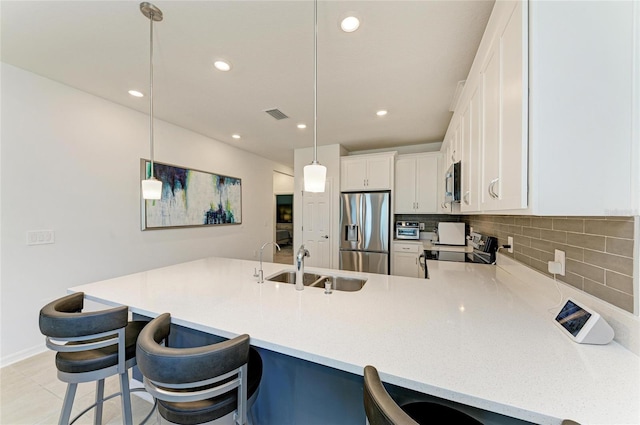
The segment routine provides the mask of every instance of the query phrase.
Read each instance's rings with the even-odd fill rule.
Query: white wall
[[[38,330],[38,311],[45,303],[65,294],[68,287],[157,267],[214,255],[250,259],[263,241],[271,240],[273,229],[273,170],[292,173],[290,168],[162,121],[155,122],[156,161],[242,178],[242,225],[140,231],[140,158],[148,157],[148,115],[143,114],[8,65],[2,64],[1,192],[2,196],[1,284],[1,360],[3,365],[44,349],[44,339]],[[55,245],[26,246],[26,231],[52,228],[55,232]]]
[[[294,194],[294,179],[293,175],[287,174],[280,172],[273,172],[273,194]]]

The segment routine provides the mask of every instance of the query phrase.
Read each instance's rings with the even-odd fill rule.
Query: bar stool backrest
[[[237,423],[245,424],[247,416],[247,384],[249,352],[249,335],[241,335],[233,339],[219,343],[191,348],[173,348],[161,345],[160,342],[168,337],[170,329],[170,314],[164,313],[150,322],[139,335],[136,354],[138,366],[143,375],[146,390],[155,397],[168,402],[189,402],[210,399],[237,389]]]
[[[402,410],[390,396],[384,387],[377,371],[374,366],[366,366],[364,369],[364,404],[366,416],[370,425],[418,425],[418,423]]]
[[[82,312],[84,305],[84,293],[80,292],[63,297],[48,304],[41,309],[39,317],[39,325],[41,333],[46,336],[46,344],[48,348],[58,352],[79,352],[93,350],[118,344],[117,365],[117,373],[123,373],[125,369],[125,328],[128,322],[128,306],[121,306],[105,310],[86,312]],[[57,360],[58,369],[63,373],[77,373],[83,370],[74,371],[72,365],[69,371]]]

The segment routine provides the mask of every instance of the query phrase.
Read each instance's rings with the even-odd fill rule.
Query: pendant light
[[[154,143],[153,100],[153,25],[154,21],[162,21],[163,17],[162,11],[151,3],[144,2],[140,4],[140,10],[144,16],[148,18],[150,22],[150,111],[150,174],[147,179],[142,180],[142,193],[143,199],[156,200],[161,199],[162,189],[162,182],[156,179],[154,175]]]
[[[314,0],[314,148],[313,161],[311,164],[304,166],[304,190],[307,192],[325,192],[325,187],[326,173],[327,169],[317,161],[317,35],[318,31],[317,14],[317,0]]]

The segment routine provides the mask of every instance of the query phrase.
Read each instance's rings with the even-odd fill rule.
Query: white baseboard
[[[26,349],[22,350],[16,353],[11,354],[1,358],[0,361],[0,367],[5,367],[38,354],[45,352],[47,349],[44,344],[37,344],[39,345]]]

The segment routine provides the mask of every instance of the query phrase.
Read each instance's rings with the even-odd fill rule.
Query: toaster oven
[[[420,236],[419,222],[398,221],[396,224],[396,239],[419,240]]]

